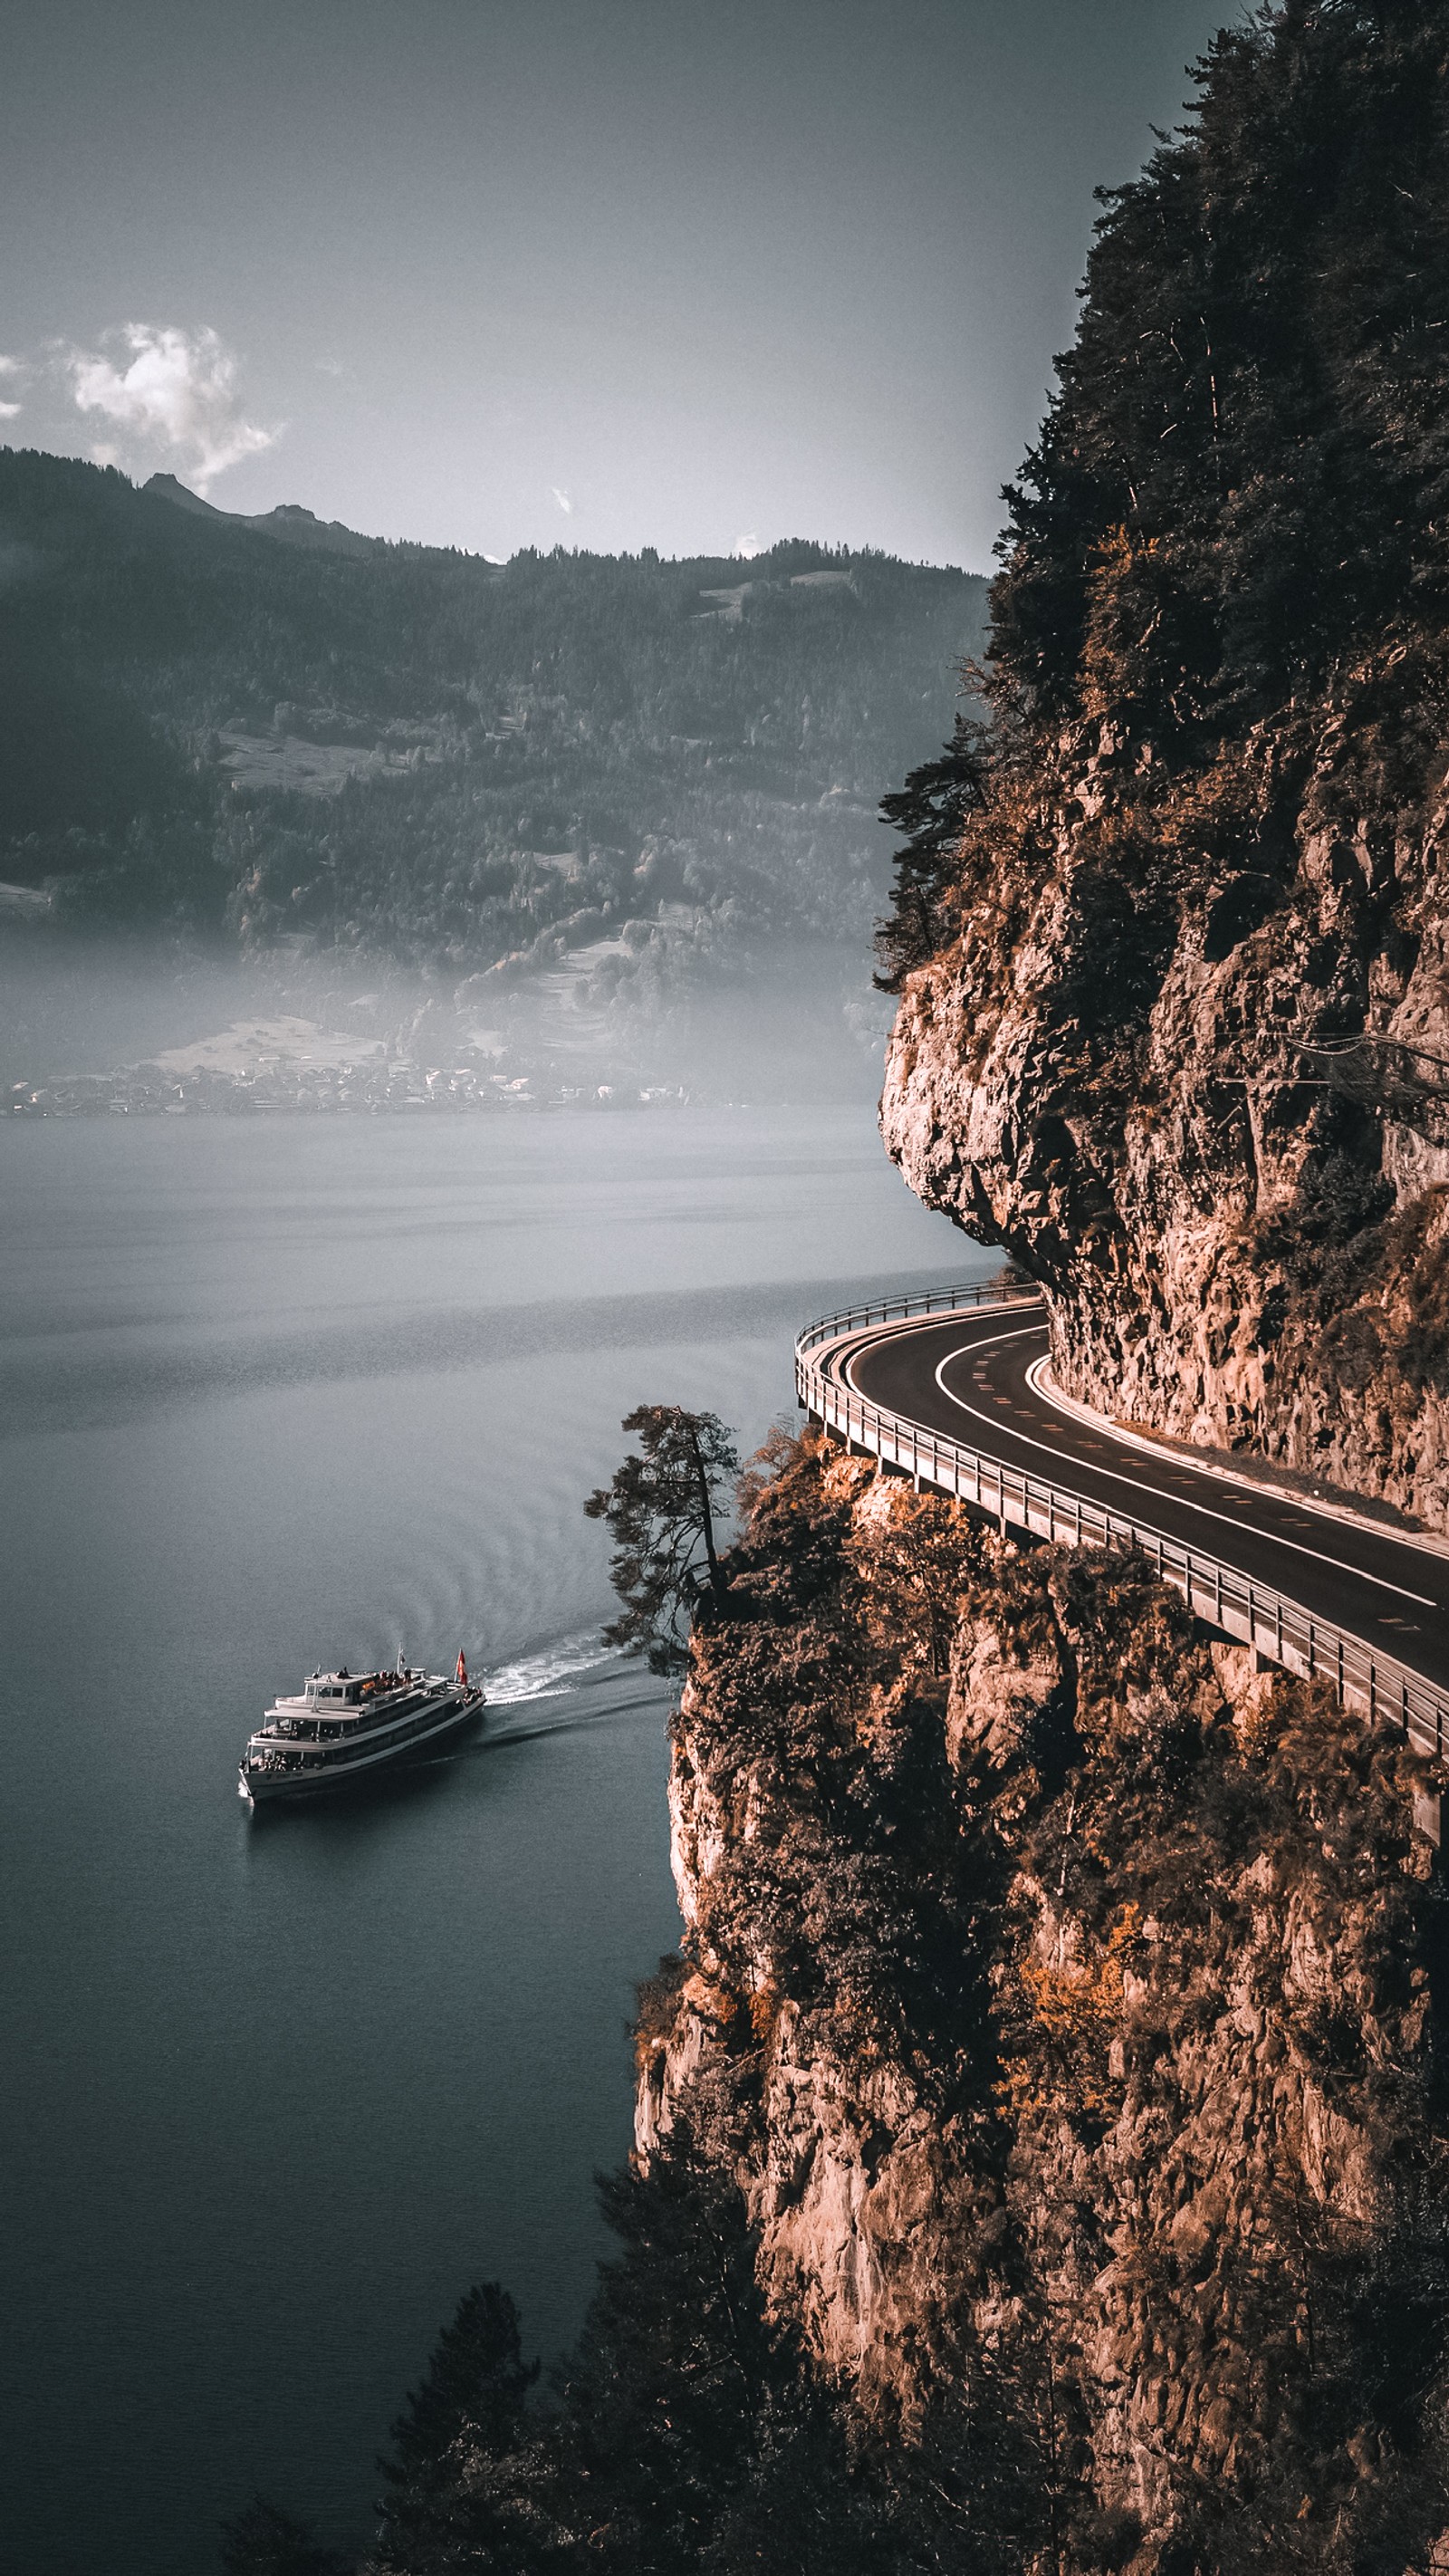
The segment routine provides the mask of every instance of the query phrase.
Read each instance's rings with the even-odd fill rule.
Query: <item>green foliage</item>
[[[606,2497],[608,2556],[617,2565],[668,2568],[696,2560],[715,2524],[722,2495],[738,2478],[772,2388],[789,2374],[779,2369],[754,2276],[753,2245],[738,2194],[728,2176],[705,2164],[683,2136],[653,2162],[647,2179],[626,2170],[600,2184],[602,2206],[622,2251],[600,2268],[599,2285],[579,2346],[561,2375],[566,2474],[582,2488]]]
[[[930,2091],[971,2078],[988,2011],[981,1979],[968,1967],[968,1928],[978,1907],[994,1900],[995,1876],[960,1834],[942,1741],[943,1673],[960,1594],[981,1568],[981,1538],[955,1506],[900,1490],[891,1525],[856,1533],[850,1487],[823,1474],[819,1444],[812,1437],[776,1444],[774,1479],[755,1495],[746,1530],[729,1555],[731,1619],[694,1640],[695,1707],[690,1740],[706,1758],[722,1806],[747,1795],[789,1826],[730,1852],[703,1892],[702,1936],[728,1961],[742,1993],[751,1990],[753,1954],[774,1958],[789,1993],[828,2015],[840,2050],[867,2061],[909,2044],[914,2078]]]
[[[1038,440],[1009,494],[984,691],[993,728],[958,804],[949,754],[915,818],[910,782],[898,801],[909,839],[880,949],[887,988],[971,923],[982,955],[1012,956],[1018,903],[1070,835],[1075,867],[1059,932],[1081,964],[1051,996],[1059,1018],[1096,997],[1087,1038],[1098,1054],[1140,1027],[1174,943],[1183,888],[1210,893],[1203,954],[1220,962],[1284,901],[1313,734],[1336,717],[1386,835],[1421,801],[1445,728],[1449,550],[1449,8],[1444,0],[1324,0],[1324,6],[1266,6],[1218,35],[1197,67],[1190,112],[1133,183],[1103,193],[1076,332]],[[1073,777],[1089,759],[1103,765],[1090,816],[1073,810]]]
[[[714,1413],[646,1404],[624,1419],[623,1431],[640,1435],[640,1451],[628,1454],[608,1487],[597,1489],[583,1504],[587,1517],[605,1520],[616,1546],[610,1577],[624,1607],[621,1618],[604,1629],[602,1641],[632,1654],[646,1653],[650,1669],[662,1674],[684,1669],[688,1627],[703,1611],[722,1612],[730,1588],[717,1547],[715,1520],[725,1489],[738,1474],[740,1462],[730,1434]]]

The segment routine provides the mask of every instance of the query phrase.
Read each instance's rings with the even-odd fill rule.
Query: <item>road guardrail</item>
[[[1161,1578],[1179,1589],[1196,1616],[1286,1669],[1329,1682],[1344,1705],[1401,1727],[1417,1748],[1442,1757],[1449,1737],[1449,1694],[1394,1656],[1199,1548],[1192,1548],[1133,1513],[1118,1512],[1057,1482],[1014,1468],[861,1397],[830,1370],[832,1358],[870,1328],[951,1311],[1043,1305],[1042,1293],[1027,1284],[973,1283],[845,1310],[807,1327],[796,1343],[796,1392],[805,1411],[856,1449],[910,1475],[919,1487],[928,1485],[992,1515],[1005,1534],[1013,1529],[1054,1542],[1136,1547],[1147,1555]]]

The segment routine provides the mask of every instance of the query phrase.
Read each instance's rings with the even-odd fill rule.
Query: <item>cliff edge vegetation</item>
[[[782,1454],[732,1566],[733,1615],[701,1634],[676,1727],[671,1798],[686,1959],[641,2024],[639,2141],[645,2156],[683,2129],[742,2190],[767,2303],[845,2404],[858,2456],[881,2461],[908,2563],[1068,2574],[1420,2567],[1449,2519],[1449,2263],[1443,2090],[1430,2003],[1442,1934],[1429,1848],[1412,1833],[1413,1757],[1344,1714],[1322,1688],[1255,1672],[1246,1651],[1208,1640],[1139,1558],[1063,1548],[1017,1553],[962,1513],[809,1438]]]
[[[1133,184],[1104,195],[1077,333],[1040,437],[1014,490],[993,601],[986,730],[966,728],[912,810],[884,959],[900,1004],[882,1108],[886,1143],[919,1195],[1010,1254],[1050,1290],[1059,1381],[1108,1410],[1210,1445],[1246,1447],[1449,1526],[1449,965],[1444,918],[1449,814],[1449,9],[1442,0],[1292,0],[1220,35],[1202,63],[1190,117]]]

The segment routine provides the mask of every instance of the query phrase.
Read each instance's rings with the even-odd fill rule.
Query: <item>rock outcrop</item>
[[[1332,9],[1285,5],[1219,36],[1205,61],[1194,115],[1132,186],[1106,194],[1075,343],[1011,508],[984,691],[992,721],[903,855],[885,953],[902,997],[881,1109],[886,1144],[919,1195],[1013,1256],[1051,1291],[1058,1377],[1096,1405],[1193,1440],[1242,1447],[1449,1526],[1449,524],[1449,7],[1340,0]]]
[[[1207,1637],[1140,1559],[1047,1547],[1019,1554],[961,1514],[807,1438],[755,1495],[724,1615],[698,1636],[675,1730],[671,1794],[685,1955],[651,1991],[639,2034],[639,2155],[686,2134],[742,2191],[769,2305],[851,2409],[857,2441],[945,2504],[937,2566],[1145,2576],[1424,2569],[1449,2521],[1449,2135],[1433,2033],[1440,1891],[1413,1821],[1416,1762],[1307,1686]],[[1449,348],[1449,0],[1289,2],[1217,40],[1194,119],[1106,209],[1062,389],[1013,500],[985,705],[891,806],[906,839],[882,958],[900,1002],[881,1111],[886,1143],[918,1194],[1045,1283],[1060,1380],[1094,1404],[1192,1440],[1243,1448],[1449,1527]]]
[[[1336,1485],[1383,1497],[1441,1530],[1449,1526],[1449,1136],[1437,1064],[1449,1061],[1449,781],[1404,808],[1377,748],[1392,680],[1378,673],[1316,718],[1264,729],[1203,779],[1163,778],[1104,720],[1066,730],[1037,768],[1029,834],[1003,791],[993,819],[989,892],[967,852],[959,936],[907,982],[890,1048],[882,1110],[883,1136],[914,1190],[1042,1280],[1051,1294],[1055,1372],[1066,1389],[1112,1414],[1211,1445],[1249,1448]],[[1221,853],[1229,804],[1233,865]]]
[[[1023,2513],[1020,2566],[1053,2527],[1060,2568],[1335,2564],[1325,2534],[1405,2552],[1444,2521],[1443,2463],[1429,2438],[1441,2380],[1433,2305],[1448,2274],[1437,2203],[1445,2168],[1428,2040],[1431,1856],[1410,1829],[1412,1761],[1310,1690],[1194,1633],[1183,1606],[1134,1560],[1064,1549],[1019,1556],[960,1513],[806,1440],[761,1499],[736,1572],[742,1614],[701,1637],[675,1730],[671,1801],[686,1950],[677,1977],[653,1988],[638,2038],[640,2155],[682,2124],[741,2185],[770,2302],[875,2436],[976,2462],[997,2536]],[[1400,2335],[1427,2337],[1413,2427],[1389,2398],[1388,2347]],[[1300,2521],[1275,2558],[1242,2540],[1286,2511]]]

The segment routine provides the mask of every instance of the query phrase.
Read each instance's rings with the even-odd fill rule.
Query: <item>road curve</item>
[[[1229,1633],[1245,1634],[1293,1668],[1335,1674],[1325,1640],[1345,1635],[1362,1645],[1369,1692],[1352,1686],[1359,1661],[1337,1649],[1337,1679],[1344,1696],[1395,1713],[1383,1676],[1395,1670],[1419,1677],[1427,1691],[1399,1689],[1411,1733],[1437,1750],[1449,1741],[1449,1555],[1393,1530],[1340,1516],[1294,1494],[1198,1467],[1181,1452],[1146,1448],[1063,1406],[1039,1380],[1047,1349],[1045,1309],[1019,1294],[1016,1301],[888,1320],[833,1319],[841,1329],[816,1328],[800,1342],[801,1399],[855,1442],[971,1499],[953,1449],[993,1463],[1002,1520],[1070,1537],[1060,1518],[1063,1496],[1079,1499],[1082,1536],[1099,1536],[1107,1513],[1119,1524],[1111,1536],[1156,1539],[1161,1567],[1202,1611],[1209,1568],[1220,1568],[1279,1605],[1275,1618],[1221,1619]],[[1050,1491],[1055,1517],[1045,1519],[1036,1499]]]

